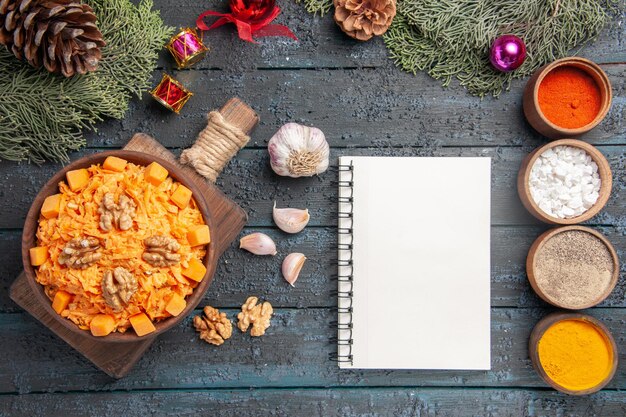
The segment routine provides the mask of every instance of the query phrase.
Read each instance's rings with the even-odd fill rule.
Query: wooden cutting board
[[[120,378],[126,375],[156,338],[148,339],[133,343],[119,343],[95,342],[76,335],[55,321],[33,296],[23,271],[10,287],[10,298],[104,372],[115,378]],[[181,167],[189,179],[195,183],[201,191],[213,216],[216,230],[211,233],[218,257],[224,252],[241,231],[247,220],[247,214],[234,202],[227,197],[215,186],[199,175],[190,167],[180,165],[174,155],[148,135],[138,132],[123,149],[155,155]],[[220,110],[225,119],[249,133],[259,120],[252,109],[238,99],[232,98]]]

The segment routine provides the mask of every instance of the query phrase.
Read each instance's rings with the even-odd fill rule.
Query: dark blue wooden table
[[[524,262],[529,245],[547,226],[536,222],[522,207],[516,193],[515,180],[522,157],[545,141],[529,127],[522,116],[521,99],[524,81],[517,81],[498,99],[472,97],[454,83],[448,90],[422,73],[415,76],[398,71],[388,59],[381,39],[361,44],[345,37],[329,16],[316,18],[306,14],[303,7],[283,0],[284,14],[278,19],[297,32],[300,43],[273,37],[254,45],[237,40],[231,26],[207,34],[212,54],[192,70],[174,71],[172,62],[164,51],[160,65],[196,93],[178,117],[165,111],[147,96],[134,102],[124,120],[101,123],[98,133],[89,135],[89,148],[72,155],[72,159],[105,149],[122,147],[136,131],[148,132],[176,153],[190,145],[206,121],[206,112],[222,105],[230,96],[238,96],[257,110],[262,120],[248,146],[228,165],[217,184],[247,211],[250,218],[244,233],[263,231],[280,243],[280,256],[292,251],[304,252],[309,259],[294,289],[284,282],[280,274],[281,257],[255,257],[232,246],[221,259],[216,277],[203,302],[223,309],[232,317],[249,294],[264,297],[274,305],[276,314],[266,336],[254,339],[237,331],[221,348],[199,341],[188,320],[158,339],[129,375],[118,381],[106,376],[8,300],[8,287],[20,270],[20,235],[26,211],[39,188],[60,166],[48,163],[41,167],[0,161],[0,335],[0,416],[33,416],[108,415],[112,416],[187,415],[251,416],[262,415],[323,416],[347,415],[456,416],[626,416],[626,307],[624,267],[617,288],[605,302],[588,312],[609,326],[621,351],[620,366],[612,383],[602,392],[583,398],[568,397],[547,388],[533,370],[527,352],[528,335],[535,323],[553,309],[538,299],[526,280]],[[341,371],[327,357],[337,348],[327,341],[335,332],[328,324],[335,318],[336,299],[331,296],[337,233],[335,173],[297,180],[278,177],[270,170],[265,144],[278,127],[291,120],[322,128],[332,147],[333,164],[339,155],[492,156],[492,370],[487,372],[432,371]],[[610,161],[614,175],[613,195],[603,212],[588,223],[609,237],[626,264],[626,172],[624,166],[626,146],[626,39],[622,15],[594,42],[579,54],[600,63],[613,83],[614,103],[604,123],[583,138],[598,147]],[[224,7],[219,1],[157,0],[156,5],[169,25],[188,26],[202,10]],[[274,199],[282,206],[309,207],[311,223],[300,235],[286,235],[275,228],[270,214]]]

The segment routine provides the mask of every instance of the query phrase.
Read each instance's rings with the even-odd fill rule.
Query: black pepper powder
[[[583,307],[591,303],[604,293],[611,282],[614,267],[611,253],[603,241],[592,234],[584,231],[571,230],[556,234],[547,240],[537,252],[535,256],[535,281],[547,297],[552,301],[575,309]]]

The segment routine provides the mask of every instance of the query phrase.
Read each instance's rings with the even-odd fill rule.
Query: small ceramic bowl
[[[555,312],[543,318],[536,324],[531,333],[529,341],[529,355],[534,368],[541,378],[549,385],[558,391],[566,394],[580,396],[594,393],[605,387],[612,379],[617,369],[619,353],[614,339],[607,327],[598,320],[591,316],[585,314],[573,313]],[[612,359],[611,368],[607,376],[599,383],[595,386],[584,390],[570,390],[560,385],[550,378],[544,369],[539,358],[538,345],[540,340],[546,331],[554,324],[563,320],[580,320],[591,324],[602,334],[612,350]]]
[[[590,131],[602,121],[610,109],[612,98],[611,84],[605,72],[595,63],[586,59],[577,57],[568,57],[557,60],[538,69],[529,80],[526,85],[523,96],[523,109],[526,118],[533,128],[546,137],[553,139],[572,137],[576,137]],[[557,125],[548,120],[542,112],[539,105],[538,98],[539,86],[547,74],[556,68],[563,66],[571,66],[583,70],[593,78],[600,90],[601,102],[600,110],[594,119],[586,125],[575,129],[565,128]]]
[[[611,243],[600,233],[590,228],[581,226],[565,226],[548,230],[538,237],[532,245],[529,251],[526,262],[526,269],[529,282],[536,293],[541,299],[554,306],[572,310],[580,310],[592,307],[598,304],[607,298],[616,286],[619,278],[619,262],[617,254]],[[612,268],[613,272],[609,283],[594,299],[584,305],[569,305],[565,301],[557,299],[548,295],[545,290],[538,282],[536,278],[536,265],[537,257],[546,242],[553,237],[559,234],[568,231],[579,231],[589,233],[601,241],[606,247],[611,255],[613,261]]]
[[[594,216],[601,211],[609,199],[612,188],[612,174],[610,166],[603,154],[595,147],[585,142],[574,139],[560,139],[562,140],[553,141],[536,149],[527,156],[522,162],[518,175],[517,183],[519,196],[524,206],[533,216],[542,221],[547,223],[561,225],[570,225],[580,223],[586,221]],[[589,154],[598,167],[598,171],[601,182],[601,187],[599,192],[599,196],[595,204],[579,216],[571,218],[559,218],[551,216],[541,210],[534,200],[530,192],[529,181],[531,170],[534,164],[541,154],[547,150],[559,146],[570,146],[580,148]]]

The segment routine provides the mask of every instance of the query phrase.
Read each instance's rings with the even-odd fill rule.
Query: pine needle
[[[160,51],[173,29],[164,25],[157,11],[152,11],[152,0],[144,0],[136,6],[128,0],[86,0],[92,7],[98,19],[97,23],[107,44],[102,50],[103,56],[97,71],[83,76],[78,75],[68,79],[35,69],[19,61],[4,48],[0,49],[0,158],[16,161],[27,160],[40,164],[47,160],[69,162],[68,152],[82,148],[86,143],[82,133],[83,129],[93,129],[95,123],[107,117],[122,118],[128,109],[128,103],[132,95],[139,95],[149,87],[148,83]]]

